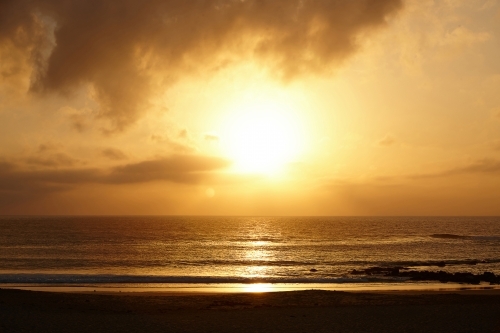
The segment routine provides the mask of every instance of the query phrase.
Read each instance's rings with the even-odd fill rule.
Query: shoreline
[[[125,295],[195,295],[254,294],[284,292],[316,291],[360,293],[412,294],[425,293],[446,293],[469,294],[476,293],[483,294],[500,295],[500,286],[485,284],[476,285],[453,283],[398,283],[382,284],[378,283],[350,284],[281,284],[258,283],[254,284],[172,284],[165,286],[156,286],[106,285],[27,285],[23,284],[13,285],[0,285],[0,289],[11,290],[19,290],[40,292],[94,294]]]
[[[43,292],[1,288],[0,293],[0,332],[202,332],[323,332],[393,332],[397,331],[414,332],[496,332],[500,326],[500,294],[493,294],[489,291],[471,291],[463,293],[449,292],[354,292],[314,290],[254,293],[198,294],[118,293],[109,294],[89,293]]]

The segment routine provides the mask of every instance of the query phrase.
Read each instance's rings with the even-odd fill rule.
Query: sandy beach
[[[61,293],[0,289],[0,332],[500,332],[500,296],[497,292],[483,291],[452,293],[429,292],[425,293],[354,293],[312,290],[308,291],[237,294],[180,294],[176,295],[131,293],[112,294],[86,293]]]

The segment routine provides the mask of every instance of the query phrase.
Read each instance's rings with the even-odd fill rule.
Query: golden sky
[[[0,214],[119,214],[252,215],[500,215],[500,0],[110,0],[9,0],[0,2]]]

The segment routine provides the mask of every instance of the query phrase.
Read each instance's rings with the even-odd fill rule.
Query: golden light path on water
[[[256,283],[258,284],[250,284],[246,286],[244,286],[242,291],[245,292],[257,293],[264,292],[268,292],[273,291],[275,290],[272,284]]]
[[[259,240],[255,240],[249,242],[246,250],[244,254],[244,257],[246,260],[259,262],[272,261],[276,258],[273,253],[270,249],[271,242],[267,241]],[[264,278],[270,276],[270,271],[268,266],[262,265],[252,265],[246,268],[245,277],[252,278]],[[248,291],[262,289],[263,284],[252,284]],[[263,291],[270,291],[268,290],[260,290]]]
[[[36,285],[30,286],[10,285],[6,284],[1,287],[5,289],[15,289],[37,291],[68,292],[73,293],[130,294],[162,294],[166,295],[173,294],[202,294],[251,293],[280,292],[289,291],[321,290],[328,291],[361,292],[427,292],[425,291],[433,292],[437,291],[444,292],[477,292],[487,290],[493,293],[500,293],[500,286],[480,285],[474,285],[466,286],[456,283],[449,283],[445,285],[441,283],[417,283],[413,284],[397,283],[389,285],[382,285],[374,283],[326,284],[277,284],[257,283],[255,284],[202,284],[198,285],[190,284],[164,284],[160,286],[139,287],[121,286],[116,285],[110,286],[40,286]]]

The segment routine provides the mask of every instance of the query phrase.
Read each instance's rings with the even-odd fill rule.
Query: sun
[[[282,170],[284,166],[296,159],[301,151],[301,132],[300,123],[293,106],[285,100],[275,99],[268,97],[252,98],[244,100],[239,104],[233,106],[226,121],[226,129],[222,139],[224,143],[224,149],[229,158],[233,161],[235,169],[242,172],[272,174]]]

